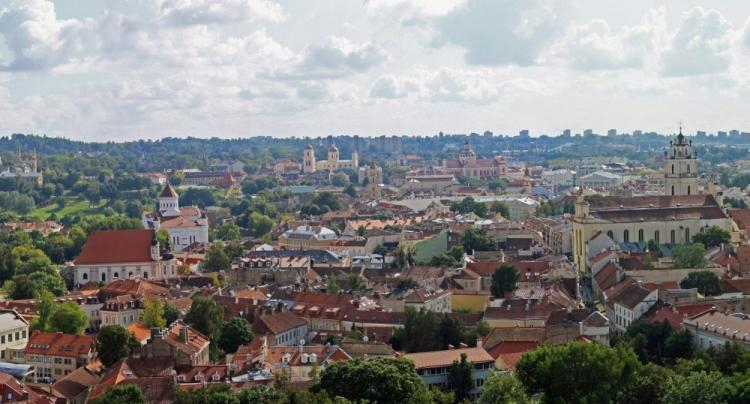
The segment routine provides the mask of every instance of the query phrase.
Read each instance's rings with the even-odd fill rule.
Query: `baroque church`
[[[329,147],[327,155],[327,160],[316,160],[315,153],[313,146],[308,144],[304,150],[303,161],[303,165],[302,169],[303,173],[313,173],[323,171],[327,171],[332,172],[344,169],[348,169],[357,170],[358,166],[358,154],[356,150],[352,151],[351,156],[351,160],[341,160],[340,157],[339,149],[333,144]]]
[[[209,227],[207,217],[198,206],[191,206],[181,207],[179,203],[179,195],[168,183],[159,196],[158,201],[159,207],[157,211],[149,214],[144,214],[143,219],[145,228],[154,230],[165,229],[169,234],[172,247],[172,251],[177,252],[181,251],[188,246],[194,243],[204,243],[209,241],[208,230]]]
[[[606,234],[615,244],[630,243],[646,243],[652,240],[660,244],[679,244],[690,243],[693,236],[703,229],[714,225],[730,232],[734,241],[738,236],[738,232],[733,227],[733,223],[722,206],[721,194],[716,192],[713,184],[709,183],[703,193],[699,193],[697,165],[697,152],[681,131],[665,152],[664,179],[664,195],[627,197],[609,196],[586,199],[580,193],[576,200],[573,222],[573,252],[575,265],[581,271],[587,270],[587,257],[599,251],[589,251],[589,241],[601,234]]]
[[[447,174],[452,174],[457,178],[466,177],[480,179],[494,179],[502,177],[507,174],[507,165],[503,156],[496,156],[491,159],[479,158],[473,150],[467,137],[465,141],[463,150],[459,152],[456,159],[446,159],[443,163],[443,171]]]

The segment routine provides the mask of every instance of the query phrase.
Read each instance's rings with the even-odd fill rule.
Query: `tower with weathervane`
[[[676,195],[691,195],[698,194],[697,152],[692,145],[692,140],[688,141],[682,133],[682,128],[674,141],[670,141],[670,148],[665,151],[664,185],[665,195],[675,196]]]

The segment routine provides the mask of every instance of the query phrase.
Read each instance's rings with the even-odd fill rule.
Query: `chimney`
[[[189,341],[188,333],[189,329],[189,326],[187,325],[182,325],[180,329],[180,338],[183,343],[187,344]]]
[[[151,335],[151,339],[154,340],[161,339],[162,337],[161,330],[157,327],[151,327],[150,329]]]
[[[467,348],[468,346],[468,345],[462,342],[459,344],[459,348]]]
[[[448,350],[453,350],[455,347],[451,344],[448,345]]]

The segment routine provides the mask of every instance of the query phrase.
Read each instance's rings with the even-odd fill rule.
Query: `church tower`
[[[670,141],[670,147],[665,153],[665,166],[664,177],[665,195],[693,195],[698,193],[697,156],[697,152],[692,145],[692,140],[687,142],[680,127],[680,132],[674,141]]]
[[[170,186],[172,185],[168,184],[166,186],[159,196],[158,200],[159,204],[159,213],[164,217],[171,217],[180,215],[179,201],[179,197],[175,190]]]
[[[312,145],[308,144],[304,150],[303,165],[303,173],[314,173],[316,170],[316,162],[314,149]]]
[[[338,169],[339,153],[339,149],[334,145],[336,144],[331,144],[328,150],[327,159],[328,168],[330,171],[334,171]]]
[[[473,165],[476,161],[476,155],[472,149],[468,139],[466,137],[463,150],[458,154],[458,159],[461,165],[464,166],[469,165]]]

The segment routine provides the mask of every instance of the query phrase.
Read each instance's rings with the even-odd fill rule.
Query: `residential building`
[[[621,332],[625,332],[631,323],[641,318],[649,309],[655,305],[658,299],[658,290],[650,290],[645,288],[637,282],[632,282],[626,287],[620,290],[618,294],[608,300],[608,304],[614,315],[614,320],[611,324],[614,330]]]
[[[11,375],[6,373],[0,373],[0,401],[10,403],[54,404],[56,401],[54,397],[42,394]]]
[[[52,390],[54,395],[63,399],[66,404],[85,404],[93,386],[97,384],[101,377],[98,372],[88,366],[82,366],[56,381],[52,386]]]
[[[543,181],[556,186],[573,186],[576,172],[568,169],[560,169],[556,170],[542,171],[542,179]]]
[[[6,353],[6,349],[16,350],[24,348],[28,341],[29,323],[14,310],[0,309],[0,359],[4,361],[9,357]]]
[[[205,243],[209,241],[208,236],[208,231],[209,227],[208,220],[205,214],[199,207],[195,206],[181,207],[179,203],[179,195],[168,183],[159,195],[158,202],[159,207],[157,211],[149,214],[144,213],[143,220],[145,228],[154,230],[165,229],[170,237],[170,243],[172,250],[178,252],[195,243]]]
[[[331,244],[339,238],[333,230],[323,226],[319,226],[301,225],[294,229],[285,231],[279,238],[278,243],[279,247],[283,249],[290,250],[325,249]]]
[[[64,377],[80,367],[90,365],[96,357],[95,344],[95,337],[91,336],[66,334],[60,332],[50,333],[35,331],[30,335],[27,345],[23,350],[16,353],[15,361],[34,366],[35,371],[31,379],[37,383],[51,383]]]
[[[274,283],[280,286],[284,286],[301,282],[311,268],[311,261],[310,257],[301,255],[291,256],[279,256],[273,257],[256,255],[251,252],[244,256],[236,258],[232,263],[228,272],[230,284],[237,287],[241,286],[254,285],[252,286]]]
[[[444,389],[449,388],[448,374],[452,363],[461,361],[461,356],[465,353],[467,362],[471,362],[474,368],[472,374],[472,378],[475,386],[469,393],[469,400],[476,400],[481,394],[483,390],[483,386],[495,366],[495,360],[481,347],[465,348],[407,354],[403,357],[412,361],[415,365],[417,372],[420,376],[426,385]]]
[[[389,295],[381,300],[381,304],[385,309],[397,312],[405,312],[407,307],[411,307],[417,310],[423,309],[438,313],[448,313],[452,311],[451,299],[452,291],[440,289],[435,290],[424,288],[416,288],[418,289],[395,290]]]
[[[101,326],[114,325],[119,325],[126,328],[135,322],[139,320],[140,316],[143,311],[143,299],[132,295],[121,295],[106,301],[100,310]]]
[[[587,188],[613,188],[621,185],[624,179],[620,175],[605,171],[597,171],[578,178],[576,181],[576,186]]]
[[[283,311],[258,315],[254,318],[252,329],[256,336],[264,335],[268,337],[273,346],[296,346],[307,337],[308,328],[308,324],[306,320],[289,312]]]
[[[731,342],[736,343],[746,350],[750,351],[750,323],[746,315],[734,314],[726,314],[715,310],[711,310],[695,316],[686,318],[683,321],[684,328],[690,332],[693,337],[694,346],[704,350],[709,348],[722,346],[726,343]]]
[[[145,358],[158,358],[171,357],[176,367],[185,366],[196,366],[207,365],[210,363],[209,356],[209,347],[210,339],[180,320],[170,324],[165,331],[153,329],[150,340],[143,346],[140,353],[140,357]]]

